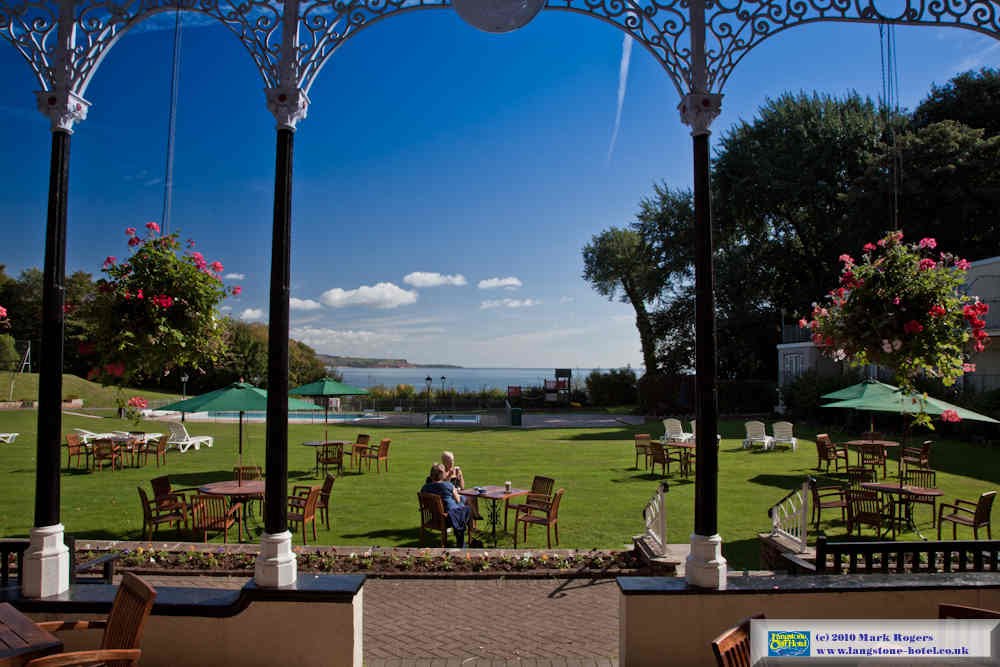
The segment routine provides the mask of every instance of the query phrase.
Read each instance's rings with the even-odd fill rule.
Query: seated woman
[[[454,531],[457,546],[462,549],[465,545],[465,533],[471,518],[471,509],[462,502],[457,490],[451,482],[446,480],[446,474],[444,466],[437,463],[431,466],[429,481],[420,489],[420,493],[431,493],[441,496],[445,511],[448,515],[449,522]]]
[[[441,455],[441,459],[445,472],[445,480],[451,482],[458,489],[465,488],[464,476],[460,467],[455,464],[455,458],[453,453],[449,451],[443,451]],[[479,512],[478,501],[477,497],[472,497],[464,496],[464,502],[471,508],[473,520],[483,519]]]

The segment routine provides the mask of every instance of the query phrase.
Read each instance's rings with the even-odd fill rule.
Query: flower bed
[[[611,577],[625,575],[655,575],[664,573],[646,564],[632,551],[525,551],[479,549],[463,550],[429,549],[339,549],[332,547],[296,548],[299,572],[338,574],[364,574],[390,577],[453,576],[502,576]],[[139,546],[133,549],[109,549],[120,554],[117,570],[141,573],[252,576],[256,557],[255,549],[237,546],[203,549],[190,544],[188,549],[165,549],[152,546]],[[108,551],[88,550],[77,552],[77,563],[102,555]]]

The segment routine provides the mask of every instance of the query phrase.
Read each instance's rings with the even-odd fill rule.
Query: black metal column
[[[289,320],[291,220],[291,209],[294,131],[288,128],[281,128],[277,130],[269,314],[268,392],[267,400],[265,502],[265,532],[271,535],[287,531],[288,417]]]
[[[718,419],[716,376],[717,371],[711,203],[710,198],[710,169],[709,134],[704,132],[693,135],[695,234],[696,330],[696,418],[697,422],[696,441],[697,466],[695,484],[695,533],[705,537],[717,534],[718,472],[718,450],[717,445]]]
[[[62,129],[52,131],[52,141],[43,279],[42,310],[42,324],[39,372],[39,398],[37,428],[37,453],[34,527],[54,526],[60,522],[60,482],[62,391],[66,242],[70,147],[71,133]]]

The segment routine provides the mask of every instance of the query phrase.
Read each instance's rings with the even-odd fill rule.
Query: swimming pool
[[[361,420],[384,419],[380,416],[368,413],[329,413],[328,422],[353,422]],[[288,421],[302,423],[324,423],[324,411],[311,411],[309,412],[289,412]],[[238,419],[240,413],[233,411],[203,413],[206,419]],[[266,420],[266,411],[249,411],[244,413],[244,420],[255,421]]]
[[[436,425],[480,425],[480,415],[461,415],[439,414],[430,416],[430,423]]]

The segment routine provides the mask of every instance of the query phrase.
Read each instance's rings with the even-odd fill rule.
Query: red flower
[[[946,309],[942,306],[938,304],[934,304],[929,311],[929,315],[933,317],[942,317],[946,315]]]
[[[126,235],[130,236],[130,237],[135,235],[136,233],[136,228],[132,227],[127,227],[125,231]]]
[[[128,244],[130,247],[134,247],[142,243],[141,239],[139,237],[133,236],[128,240]]]
[[[919,248],[925,248],[932,249],[936,248],[936,240],[933,238],[927,237],[920,240],[918,244]]]
[[[103,264],[103,268],[108,268],[114,265],[117,260],[115,256],[107,256]]]
[[[148,406],[148,402],[143,398],[138,396],[134,396],[127,401],[127,406],[138,409],[146,409]]]
[[[924,328],[922,324],[915,320],[910,320],[904,324],[903,329],[906,334],[913,334],[921,332]]]
[[[955,267],[961,270],[967,270],[970,268],[970,264],[966,259],[960,259],[955,262]]]
[[[963,373],[972,373],[976,371],[976,365],[971,363],[963,363]]]
[[[845,265],[850,266],[854,264],[854,260],[849,254],[843,254],[839,256],[838,260],[844,263]]]
[[[870,243],[866,243],[863,247],[863,251],[866,252],[871,252],[875,250],[876,250],[876,246],[874,244]]]
[[[806,318],[801,318],[798,323],[800,328],[808,328],[810,323],[809,322]],[[236,294],[235,290],[233,294]]]
[[[0,319],[5,319],[7,316],[7,310],[2,306],[0,306]]]
[[[941,415],[941,420],[945,422],[957,422],[961,421],[961,419],[955,410],[944,410]]]
[[[934,269],[936,266],[936,262],[932,259],[928,258],[920,259],[919,266],[919,270],[923,271],[925,270]]]
[[[221,273],[224,269],[223,264],[218,261],[213,261],[210,266],[211,270],[215,273]]]
[[[168,308],[172,306],[174,302],[173,298],[167,295],[161,295],[163,294],[155,296],[151,299],[155,305],[164,308]]]
[[[143,290],[140,288],[137,292],[135,296],[137,297],[135,298],[142,300],[144,297]]]
[[[104,370],[106,374],[116,377],[121,377],[124,373],[125,368],[123,363],[119,361],[120,362],[113,362],[105,365]]]
[[[151,221],[146,223],[145,227],[151,232],[158,233],[160,232],[160,226],[155,222]]]
[[[240,295],[242,291],[242,287],[240,286],[234,286],[232,289],[232,293],[235,297]],[[801,323],[802,322],[806,321],[804,319],[800,321],[800,326],[802,326]]]

